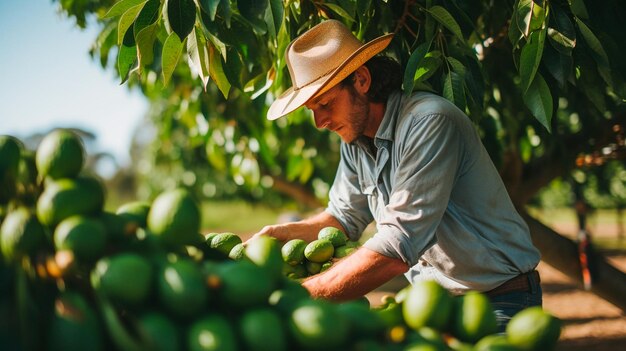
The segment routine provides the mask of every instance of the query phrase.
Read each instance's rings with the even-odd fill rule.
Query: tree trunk
[[[583,286],[580,263],[578,257],[578,248],[575,242],[559,234],[532,217],[526,212],[522,212],[522,215],[529,226],[533,242],[537,248],[541,251],[543,261],[560,271],[575,281],[581,289]],[[602,298],[625,311],[626,311],[626,274],[608,263],[604,257],[600,253],[595,253],[589,258],[589,262],[592,272],[592,285],[591,292]]]
[[[307,208],[311,209],[315,209],[323,206],[323,205],[308,188],[304,187],[299,184],[292,182],[290,182],[282,178],[274,176],[273,179],[273,188],[277,191],[282,193],[292,198],[301,205]]]

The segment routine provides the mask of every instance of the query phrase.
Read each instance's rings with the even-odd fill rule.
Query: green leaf
[[[556,79],[562,89],[565,85],[570,75],[572,68],[573,60],[571,56],[562,53],[553,48],[553,46],[547,46],[544,52],[542,61],[544,62],[545,66],[550,74]]]
[[[270,5],[266,11],[265,15],[265,19],[267,26],[268,32],[273,40],[275,40],[283,22],[284,13],[284,9],[282,0],[270,0]]]
[[[465,77],[467,71],[465,66],[460,61],[453,57],[449,56],[446,59],[452,68],[453,71],[457,73],[462,77]]]
[[[130,72],[132,68],[137,60],[137,46],[132,46],[120,45],[117,59],[117,63],[118,73],[121,79],[120,85],[127,81]]]
[[[357,7],[357,14],[361,21],[362,22],[364,22],[367,18],[367,14],[370,9],[372,1],[373,0],[356,0],[357,4],[356,9]]]
[[[176,33],[181,41],[185,39],[192,31],[195,23],[196,15],[196,7],[193,0],[167,0],[167,18],[173,32]]]
[[[215,18],[217,12],[218,4],[219,6],[221,0],[199,0],[200,6],[209,16],[212,22]]]
[[[547,84],[541,75],[542,74],[536,74],[532,83],[526,92],[523,96],[524,102],[533,115],[550,133],[551,131],[551,122],[553,111],[553,104],[551,92]]]
[[[574,15],[579,18],[588,19],[589,15],[583,0],[569,0],[571,10]]]
[[[138,51],[139,66],[143,67],[152,63],[154,59],[154,44],[157,36],[157,32],[159,28],[158,23],[153,24],[148,26],[141,30],[136,36],[137,49]]]
[[[192,65],[195,69],[203,82],[203,87],[205,91],[210,77],[209,68],[209,52],[206,40],[201,30],[200,31],[196,26],[189,36],[187,42],[187,51]]]
[[[552,18],[554,19],[550,24],[547,34],[550,42],[553,47],[560,52],[567,55],[571,55],[571,51],[576,45],[576,30],[568,14],[560,7],[552,5]]]
[[[463,111],[465,111],[466,105],[466,100],[465,96],[463,79],[457,72],[451,71],[444,75],[443,96],[447,99],[452,102]]]
[[[430,48],[431,42],[430,40],[429,42],[425,42],[418,46],[413,52],[409,58],[405,69],[403,83],[403,89],[404,93],[408,95],[413,91],[414,83],[414,77],[418,66],[427,53]]]
[[[121,16],[118,25],[118,42],[117,40],[118,45],[121,45],[123,41],[127,31],[133,24],[139,13],[142,9],[146,2],[140,4],[130,8]]]
[[[136,38],[139,32],[148,26],[154,24],[158,19],[160,15],[160,0],[148,0],[143,7],[136,19],[133,26],[133,30],[135,38]]]
[[[437,70],[442,64],[441,53],[438,51],[432,51],[427,53],[423,60],[421,60],[418,66],[414,76],[414,82],[424,81],[430,78]]]
[[[175,69],[181,55],[183,47],[183,44],[180,39],[178,35],[173,31],[167,38],[163,46],[162,57],[162,70],[164,82],[164,86],[168,84]]]
[[[262,21],[266,10],[269,5],[269,0],[237,0],[237,7],[241,15],[247,20],[253,24],[257,24]]]
[[[600,74],[606,83],[612,86],[612,79],[610,73],[610,69],[609,60],[607,55],[601,43],[595,35],[582,21],[577,18],[576,20],[579,29],[585,41],[591,50],[591,54],[594,59],[598,65],[598,70]]]
[[[328,8],[344,19],[346,19],[351,22],[355,22],[355,20],[353,16],[348,13],[345,9],[340,6],[336,4],[329,3],[325,3],[322,5]]]
[[[527,43],[522,47],[520,59],[520,68],[521,88],[523,93],[526,92],[534,78],[540,64],[544,46],[546,30],[541,30],[532,32]]]
[[[533,4],[534,4],[532,0],[519,0],[517,8],[515,12],[516,16],[515,24],[516,22],[517,29],[522,36],[522,37],[526,37],[529,35],[530,25],[532,18],[532,8]]]
[[[115,17],[123,14],[124,13],[129,9],[143,2],[148,1],[146,0],[123,0],[118,2],[114,5],[111,8],[102,18],[105,19]]]
[[[225,98],[228,98],[229,93],[231,85],[226,76],[223,69],[222,60],[220,53],[211,43],[209,46],[209,69],[210,76],[216,84],[222,93]]]
[[[434,18],[440,23],[454,34],[462,43],[464,40],[460,27],[456,21],[446,9],[440,6],[433,6],[426,11],[431,14],[433,18]]]

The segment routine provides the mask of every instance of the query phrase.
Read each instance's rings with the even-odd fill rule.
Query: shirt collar
[[[387,100],[385,110],[384,116],[379,127],[375,136],[375,139],[387,140],[393,142],[394,138],[394,132],[399,109],[401,105],[403,95],[402,95],[401,91],[396,91],[391,93]]]

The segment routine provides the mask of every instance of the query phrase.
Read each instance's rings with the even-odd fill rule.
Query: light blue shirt
[[[448,100],[433,94],[421,92],[406,97],[398,92],[392,94],[387,101],[384,118],[373,141],[364,137],[351,144],[342,143],[340,164],[329,195],[330,200],[326,210],[342,224],[351,240],[358,240],[367,225],[375,220],[377,232],[364,243],[365,247],[386,256],[401,259],[411,267],[406,275],[410,282],[425,279],[434,279],[454,293],[463,293],[469,290],[487,291],[520,274],[533,270],[540,260],[540,253],[532,244],[527,226],[514,207],[499,175],[469,118]]]

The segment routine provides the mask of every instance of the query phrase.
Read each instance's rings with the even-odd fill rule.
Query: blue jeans
[[[511,318],[518,312],[526,308],[533,306],[542,306],[542,290],[538,279],[529,279],[530,287],[530,291],[522,292],[512,292],[490,297],[489,298],[495,311],[498,328],[498,333],[504,333],[507,325]]]

